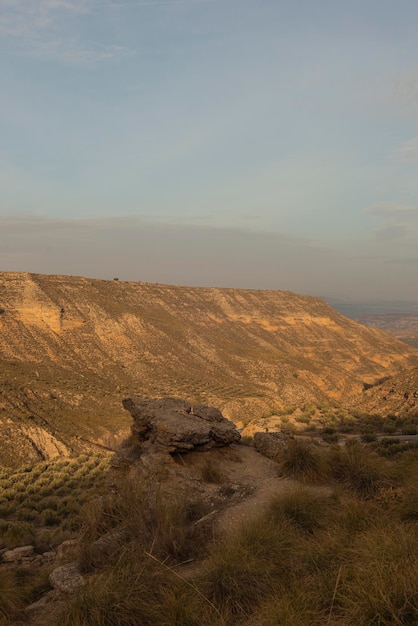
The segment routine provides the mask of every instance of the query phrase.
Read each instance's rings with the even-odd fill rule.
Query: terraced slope
[[[345,402],[363,391],[363,387],[394,374],[416,362],[418,352],[378,330],[365,327],[341,315],[320,299],[288,292],[198,288],[19,273],[0,273],[0,437],[0,461],[10,463],[27,458],[46,456],[62,445],[70,449],[79,446],[86,440],[107,445],[110,433],[119,435],[128,428],[130,421],[121,408],[121,398],[128,394],[150,397],[172,395],[219,406],[225,414],[236,421],[258,415],[271,405],[284,406],[293,403],[334,399]],[[20,446],[13,446],[18,437]]]

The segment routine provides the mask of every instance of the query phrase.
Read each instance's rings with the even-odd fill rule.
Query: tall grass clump
[[[201,599],[191,587],[171,573],[170,570],[150,559],[144,559],[144,555],[131,548],[123,552],[112,568],[107,568],[95,576],[72,597],[68,601],[59,623],[63,626],[132,626],[136,624],[143,626],[198,626],[206,608],[200,607]]]
[[[330,452],[329,459],[329,463],[332,475],[337,481],[342,483],[361,497],[365,498],[375,496],[379,490],[389,482],[387,467],[382,459],[372,451],[355,442],[347,445],[343,448],[335,448]]]
[[[22,609],[24,605],[24,591],[18,581],[15,571],[12,569],[0,569],[0,625],[5,626],[12,623],[18,611]]]
[[[228,537],[216,543],[205,563],[201,583],[204,595],[217,606],[229,624],[241,623],[255,611],[263,599],[273,593],[279,579],[285,579],[290,573],[290,559],[293,552],[297,550],[299,539],[295,530],[287,520],[274,520],[268,513],[259,518],[248,522],[241,526],[233,537]]]
[[[303,486],[299,486],[291,491],[282,495],[275,497],[270,504],[269,511],[275,520],[284,519],[288,520],[298,528],[312,534],[316,529],[325,525],[329,517],[329,511],[332,506],[332,499],[328,496],[315,493]]]
[[[144,553],[148,552],[170,563],[190,558],[203,550],[210,535],[207,524],[203,519],[208,512],[207,507],[189,491],[171,486],[140,480],[138,476],[132,476],[119,486],[117,494],[97,500],[86,509],[86,519],[81,535],[80,545],[81,549],[80,557],[83,568],[87,570],[103,565],[102,558],[107,559],[109,555],[100,553],[95,543],[99,538],[107,535],[114,546],[120,541],[121,546],[130,542]],[[114,558],[118,553],[116,549]]]
[[[318,614],[315,605],[309,593],[304,589],[300,589],[295,586],[290,589],[280,585],[280,582],[273,595],[261,604],[260,608],[247,626],[319,626],[327,622]]]
[[[312,444],[297,440],[292,440],[283,451],[280,464],[282,472],[285,474],[302,481],[310,481],[321,480],[325,478],[327,474],[327,465],[324,456],[320,450]]]
[[[353,546],[345,567],[345,571],[338,594],[339,603],[347,623],[362,626],[373,624],[389,625],[394,624],[416,625],[418,613],[418,570],[416,556],[417,534],[416,529],[403,525],[397,525],[391,528],[386,527],[375,527],[357,537],[357,545]]]

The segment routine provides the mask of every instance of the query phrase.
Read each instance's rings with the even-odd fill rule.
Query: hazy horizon
[[[357,263],[361,268],[361,259],[350,257],[335,249],[324,250],[305,240],[265,233],[253,233],[243,230],[204,228],[196,226],[160,223],[136,218],[91,220],[58,220],[26,216],[22,218],[0,218],[0,271],[83,276],[87,278],[126,280],[197,287],[206,287],[283,290],[320,297],[345,314],[355,317],[358,304],[361,312],[413,312],[418,306],[418,298],[406,297],[401,289],[397,297],[389,297],[378,276],[364,275],[358,277],[355,290],[351,283],[339,285],[340,275],[349,271],[349,266]],[[379,273],[379,263],[373,269]]]

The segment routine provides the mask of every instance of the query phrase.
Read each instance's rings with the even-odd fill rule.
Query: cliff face
[[[127,428],[128,423],[119,399],[130,394],[146,397],[174,396],[218,406],[226,416],[238,421],[241,416],[263,410],[274,402],[277,407],[309,400],[320,401],[330,399],[345,401],[363,391],[363,386],[395,374],[413,362],[418,352],[378,330],[365,327],[341,315],[320,299],[286,292],[198,288],[15,273],[0,273],[0,356],[1,364],[0,429],[19,422],[21,428],[31,416],[31,422],[68,443],[68,437],[89,438],[103,444],[107,432],[117,433]]]

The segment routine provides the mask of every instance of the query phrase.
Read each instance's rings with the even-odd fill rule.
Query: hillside
[[[1,464],[15,464],[52,456],[58,451],[79,449],[89,442],[105,445],[126,433],[130,422],[121,405],[121,399],[127,395],[147,397],[176,396],[217,406],[236,423],[258,417],[272,406],[285,407],[292,404],[333,400],[348,403],[368,386],[395,374],[417,362],[417,351],[379,330],[365,327],[341,315],[320,299],[281,291],[264,291],[186,287],[21,273],[0,273],[0,410]]]
[[[406,416],[416,416],[418,413],[418,368],[413,367],[374,387],[369,389],[361,397],[363,409],[371,413],[390,414]]]
[[[358,320],[359,322],[368,326],[380,329],[391,334],[395,337],[415,347],[418,347],[418,313],[400,314],[369,314],[361,316]]]

